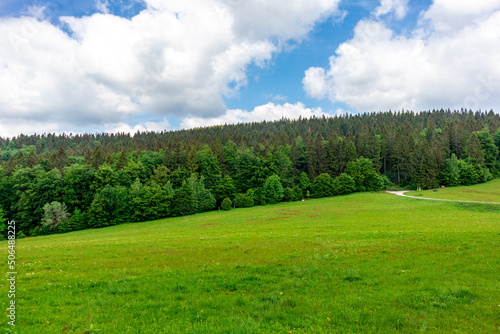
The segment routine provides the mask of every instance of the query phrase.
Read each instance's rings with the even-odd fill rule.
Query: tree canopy
[[[0,138],[0,206],[5,217],[16,220],[18,230],[27,235],[34,235],[108,226],[124,222],[139,221],[192,214],[220,208],[227,198],[236,208],[335,195],[344,195],[357,191],[377,191],[389,183],[408,188],[466,185],[487,181],[500,174],[500,116],[493,112],[475,112],[464,110],[433,110],[417,113],[404,111],[398,112],[372,113],[292,120],[284,118],[278,121],[215,126],[197,129],[174,131],[107,134],[53,134],[21,135],[14,138]],[[56,202],[69,217],[58,222],[57,217],[49,218]]]

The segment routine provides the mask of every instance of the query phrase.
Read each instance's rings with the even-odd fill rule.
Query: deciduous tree
[[[55,201],[51,203],[47,203],[43,206],[44,214],[42,221],[42,225],[51,228],[49,229],[54,229],[58,227],[62,223],[69,219],[69,215],[65,204]]]

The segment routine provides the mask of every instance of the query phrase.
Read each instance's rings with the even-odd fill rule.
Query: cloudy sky
[[[500,0],[230,0],[1,0],[0,5],[0,137],[47,132],[126,132],[171,130],[219,124],[304,117],[315,115],[395,110],[425,110],[435,108],[500,109]]]

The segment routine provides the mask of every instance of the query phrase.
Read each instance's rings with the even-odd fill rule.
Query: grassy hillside
[[[496,179],[486,183],[469,186],[454,187],[442,189],[438,189],[437,191],[432,190],[428,190],[420,192],[409,192],[405,195],[416,196],[420,196],[430,198],[473,201],[494,202],[500,203],[500,179]]]
[[[382,193],[370,194],[366,193],[339,197],[204,214],[137,224],[127,224],[103,229],[83,231],[60,235],[17,240],[17,324],[15,333],[322,333],[418,333],[422,332],[493,333],[500,330],[500,209],[486,206],[480,211],[448,202],[420,201]],[[5,241],[0,243],[3,268],[6,273],[7,245]],[[1,305],[7,305],[7,283],[2,280]],[[0,326],[6,327],[7,317],[2,317]]]

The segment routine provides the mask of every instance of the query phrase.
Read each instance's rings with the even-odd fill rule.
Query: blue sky
[[[0,4],[0,96],[0,137],[37,132],[124,132],[170,130],[217,124],[336,114],[407,109],[418,111],[434,108],[500,109],[500,66],[495,55],[500,54],[500,0],[483,0],[470,4],[448,0],[421,1],[411,0],[366,0],[352,1],[330,0],[278,0],[266,3],[249,0],[147,0],[49,1],[5,0]]]

